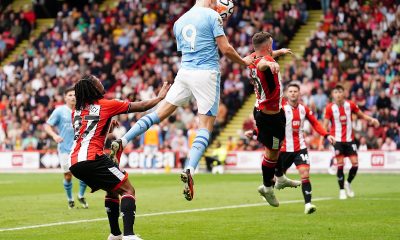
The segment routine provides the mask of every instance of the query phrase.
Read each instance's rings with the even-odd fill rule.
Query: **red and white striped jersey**
[[[91,104],[86,106],[84,110],[75,110],[72,114],[72,118],[75,135],[71,153],[70,154],[70,164],[71,166],[79,162],[89,160],[95,160],[97,156],[103,155],[104,146],[106,137],[109,130],[110,124],[113,116],[124,113],[127,113],[129,109],[129,102],[126,102],[118,100],[111,100],[101,99]]]
[[[270,62],[276,62],[273,58],[269,56],[265,56],[260,58],[255,61],[255,65],[249,65],[250,72],[250,76],[252,79],[254,87],[254,91],[257,98],[256,102],[255,107],[259,110],[279,111],[282,107],[283,90],[280,73],[273,74],[269,68],[264,71],[259,71],[256,66],[263,59]],[[253,52],[252,56],[255,56]]]
[[[330,134],[335,137],[336,142],[352,142],[354,138],[353,134],[352,125],[352,113],[357,113],[360,111],[357,105],[353,101],[346,100],[342,106],[340,106],[334,103],[331,103],[326,106],[325,115],[325,119],[330,120],[331,124]]]
[[[280,151],[283,152],[296,152],[307,148],[305,141],[304,134],[304,121],[307,119],[313,127],[320,135],[324,136],[328,134],[327,132],[318,121],[313,114],[313,112],[306,106],[299,103],[297,107],[293,107],[287,102],[283,107],[284,112],[286,117],[285,138]]]

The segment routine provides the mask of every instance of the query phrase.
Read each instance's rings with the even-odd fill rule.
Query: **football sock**
[[[68,200],[69,201],[73,201],[72,192],[72,185],[73,187],[72,181],[68,181],[64,179],[63,183],[64,187]]]
[[[120,214],[119,203],[119,198],[115,198],[107,196],[105,198],[105,207],[108,217],[110,228],[111,233],[115,236],[117,236],[121,234],[121,231],[119,225],[118,219]]]
[[[135,219],[136,209],[135,199],[134,196],[130,195],[123,195],[121,199],[121,210],[124,228],[124,236],[134,235],[134,231],[133,228]]]
[[[152,125],[157,124],[161,121],[160,120],[157,113],[156,112],[152,112],[152,113],[146,115],[139,119],[129,131],[121,138],[122,140],[123,147],[125,147],[128,142],[132,140],[136,137],[142,134],[149,129]]]
[[[78,196],[79,198],[83,198],[84,196],[85,191],[87,186],[84,182],[80,180],[79,183],[80,184]]]
[[[265,157],[264,155],[262,163],[262,165],[263,184],[267,187],[271,187],[272,185],[272,181],[274,176],[275,170],[275,168],[277,164],[277,162]]]
[[[340,189],[344,189],[344,177],[343,166],[338,166],[337,173],[337,177]]]
[[[209,143],[210,134],[208,130],[203,128],[198,130],[196,136],[194,140],[191,148],[189,152],[189,160],[186,169],[191,168],[196,169],[197,166],[203,154]]]
[[[358,167],[359,166],[352,166],[350,170],[349,169],[348,179],[347,177],[347,182],[351,183],[352,181],[355,177],[357,173]]]
[[[312,187],[309,178],[305,178],[301,180],[302,184],[302,192],[304,197],[305,203],[309,203],[311,202],[312,194]]]
[[[283,165],[281,161],[278,159],[278,162],[276,166],[275,172],[275,176],[278,177],[278,178],[283,176],[284,172],[282,166]]]

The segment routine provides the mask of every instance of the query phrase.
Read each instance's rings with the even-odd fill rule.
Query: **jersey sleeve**
[[[360,110],[358,106],[358,105],[351,101],[349,101],[351,110],[353,113],[358,113]]]
[[[325,109],[325,114],[324,118],[328,120],[331,120],[332,116],[333,116],[332,109],[330,104],[328,104]]]
[[[107,100],[106,106],[108,114],[110,117],[128,112],[129,108],[129,101],[125,101],[114,99],[112,100]]]
[[[214,38],[225,35],[223,27],[223,21],[221,17],[218,13],[214,11],[210,18],[212,29],[212,31]]]
[[[313,114],[313,112],[307,107],[305,107],[306,115],[306,117],[313,127],[320,135],[325,136],[328,134],[326,130],[323,128],[321,124],[316,118]]]
[[[59,108],[56,108],[52,113],[46,123],[54,127],[55,126],[59,124],[60,120],[60,112]]]

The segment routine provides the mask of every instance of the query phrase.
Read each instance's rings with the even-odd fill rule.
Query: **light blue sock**
[[[84,181],[79,180],[80,184],[80,186],[78,196],[79,198],[83,198],[84,196],[85,191],[87,186],[86,183],[82,182]]]
[[[191,168],[196,169],[197,166],[204,152],[208,145],[209,141],[210,134],[208,130],[206,129],[199,129],[194,140],[191,148],[189,154],[189,160],[187,165],[186,168]]]
[[[72,185],[73,187],[72,181],[69,181],[69,182],[64,179],[64,183],[63,181],[65,191],[67,195],[68,201],[72,201],[73,200],[72,193]]]
[[[157,124],[161,121],[160,120],[156,112],[152,112],[152,113],[146,115],[139,119],[129,131],[122,137],[123,141],[127,143],[132,140],[136,137],[142,134],[149,129],[152,125]]]

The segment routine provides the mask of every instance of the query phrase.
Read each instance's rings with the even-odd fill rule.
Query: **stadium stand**
[[[136,100],[146,99],[156,94],[161,82],[166,80],[172,82],[179,65],[179,58],[171,31],[174,20],[191,5],[191,1],[150,1],[145,5],[137,1],[120,1],[117,7],[101,9],[96,3],[80,11],[66,7],[59,12],[52,28],[33,40],[17,61],[12,62],[0,70],[1,95],[0,110],[1,114],[0,143],[1,150],[42,149],[55,148],[54,144],[43,132],[43,124],[51,111],[63,102],[62,92],[79,79],[81,73],[90,72],[98,76],[109,91],[106,97]],[[331,10],[327,10],[323,21],[304,51],[303,60],[287,65],[283,74],[284,82],[295,80],[302,82],[304,102],[311,105],[320,118],[329,95],[328,89],[339,82],[349,89],[350,97],[364,109],[379,117],[384,124],[373,134],[378,137],[376,145],[367,144],[369,148],[380,148],[389,136],[399,147],[400,143],[398,131],[400,116],[398,109],[400,104],[398,68],[399,40],[398,22],[399,10],[390,5],[377,7],[357,6],[355,1],[339,6],[336,1],[332,1]],[[238,1],[235,12],[226,23],[226,34],[241,55],[249,54],[251,34],[262,29],[274,33],[275,48],[286,47],[301,25],[309,19],[310,14],[304,1],[299,0],[295,5],[286,0],[279,8],[274,5],[276,1],[262,9],[263,1]],[[247,80],[248,72],[230,63],[222,56],[222,72],[221,103],[216,125],[216,135],[243,105],[253,90]],[[182,130],[186,136],[196,126],[192,126],[196,105],[190,104],[159,125],[164,137],[163,148],[170,148],[169,143],[176,135],[176,129]],[[121,136],[140,115],[120,116],[121,128],[115,130],[110,139]],[[366,124],[360,121],[355,121],[357,140],[368,143],[372,141],[367,133],[371,131]],[[258,144],[252,142],[243,148],[256,149]],[[130,147],[141,147],[140,139]],[[313,140],[313,133],[309,132],[309,142]],[[334,40],[325,41],[328,35]],[[360,31],[349,26],[357,26]],[[30,35],[24,29],[23,34]]]

